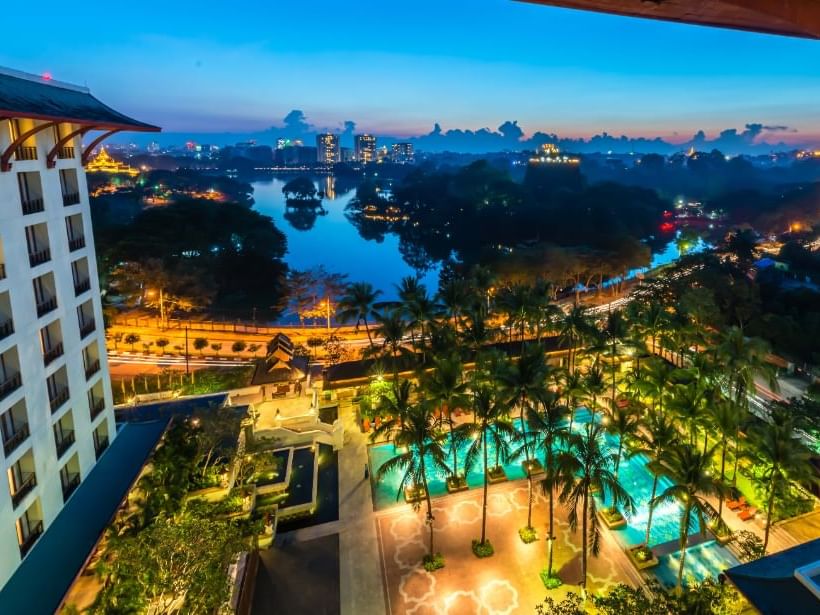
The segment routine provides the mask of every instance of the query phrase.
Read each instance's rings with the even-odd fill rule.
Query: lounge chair
[[[757,512],[757,509],[753,507],[748,507],[738,513],[740,519],[744,521],[748,521],[754,518]]]
[[[747,503],[745,496],[740,496],[739,500],[733,500],[725,502],[727,506],[730,510],[737,511],[743,508]]]

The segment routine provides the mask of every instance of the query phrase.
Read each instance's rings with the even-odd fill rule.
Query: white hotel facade
[[[116,431],[106,355],[103,319],[84,165],[93,148],[109,135],[121,130],[156,131],[155,127],[137,122],[103,105],[86,89],[0,68],[0,436],[2,440],[0,455],[7,480],[0,486],[0,588],[4,586],[28,552],[45,531],[115,437]],[[90,143],[83,149],[83,137]]]

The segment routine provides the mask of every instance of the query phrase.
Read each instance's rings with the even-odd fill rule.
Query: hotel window
[[[78,321],[81,338],[84,338],[95,330],[95,321],[93,311],[93,305],[91,300],[90,300],[77,307]]]
[[[15,508],[22,502],[27,495],[33,491],[37,484],[37,478],[35,473],[34,458],[32,451],[29,449],[13,464],[7,470],[7,476],[12,503]]]
[[[107,419],[104,419],[100,424],[93,432],[93,440],[95,451],[97,461],[107,448],[109,444],[108,427]]]
[[[51,255],[47,227],[46,223],[42,223],[34,225],[27,226],[25,230],[29,259],[31,267],[35,267],[51,260]]]
[[[35,137],[32,135],[24,140],[15,151],[15,159],[18,161],[33,160],[37,160],[37,151]],[[26,132],[34,127],[34,122],[30,120],[22,121],[19,119],[13,119],[9,122],[11,142],[13,142]]]
[[[35,299],[37,313],[38,317],[41,317],[57,308],[57,297],[53,273],[49,272],[36,278],[32,281]]]
[[[60,479],[63,495],[63,500],[65,503],[80,483],[80,468],[77,454],[75,453],[69,460],[60,470]]]
[[[0,354],[0,401],[21,387],[21,379],[19,365],[19,359],[16,347],[13,347],[8,350]]]
[[[85,240],[82,214],[75,214],[66,217],[65,219],[67,236],[69,245],[69,249],[71,252],[81,249],[86,245]]]
[[[51,412],[54,413],[62,407],[67,402],[70,397],[66,367],[62,366],[53,374],[47,378],[47,389]]]
[[[56,320],[40,330],[40,334],[41,348],[45,366],[47,366],[59,357],[63,355],[63,340],[61,330],[60,321]]]
[[[59,173],[62,196],[64,206],[70,206],[80,203],[79,187],[76,169],[61,169]]]
[[[62,457],[75,441],[75,434],[72,411],[68,410],[54,425],[53,428],[55,441],[55,445],[58,459]]]
[[[79,296],[90,289],[91,285],[87,258],[81,258],[71,263],[72,276],[75,292],[75,296]]]
[[[2,432],[3,445],[4,453],[7,457],[23,443],[29,437],[29,428],[27,416],[25,400],[21,399],[0,416],[0,429]]]
[[[16,526],[19,549],[22,557],[28,552],[43,532],[42,513],[40,507],[39,499],[35,501],[17,520]]]
[[[17,174],[19,191],[23,214],[27,215],[44,211],[44,205],[41,181],[39,173],[35,172],[21,172]]]

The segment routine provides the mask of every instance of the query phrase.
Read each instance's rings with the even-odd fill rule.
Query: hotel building
[[[318,164],[331,165],[340,162],[341,158],[340,144],[338,135],[327,133],[323,133],[316,136],[317,158]]]
[[[355,135],[355,161],[366,164],[376,161],[377,147],[375,136],[367,134]]]
[[[94,149],[107,137],[119,131],[159,131],[155,127],[130,119],[99,102],[87,89],[0,68],[0,430],[5,483],[0,488],[0,589],[4,586],[106,450],[116,435],[90,212],[84,167]],[[83,137],[90,142],[83,148]]]

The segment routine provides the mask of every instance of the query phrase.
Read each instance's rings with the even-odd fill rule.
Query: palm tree
[[[446,312],[452,318],[454,329],[458,332],[460,316],[467,307],[470,302],[470,290],[466,281],[460,278],[456,278],[445,281],[440,287],[438,294],[438,299],[444,307]]]
[[[642,425],[643,430],[637,433],[638,446],[628,453],[629,456],[643,454],[649,457],[650,461],[656,462],[679,440],[679,433],[672,420],[669,416],[661,412],[650,410],[646,416]],[[657,472],[652,471],[657,465],[650,462],[648,466],[653,475],[653,484],[650,499],[648,505],[648,515],[645,542],[646,550],[650,545],[650,537],[654,508],[653,502],[656,496],[659,477]]]
[[[502,288],[496,299],[496,306],[507,315],[507,322],[510,334],[510,341],[512,341],[512,333],[514,328],[519,328],[521,344],[523,348],[526,327],[532,318],[534,298],[531,287],[525,284],[517,283]]]
[[[616,362],[617,354],[617,344],[626,337],[628,332],[627,324],[622,312],[619,310],[609,312],[603,331],[603,336],[608,348],[611,373],[611,394],[613,402],[616,400],[616,382],[617,366]]]
[[[559,322],[559,336],[562,344],[568,346],[568,371],[572,374],[575,370],[575,358],[577,351],[580,346],[591,334],[594,328],[588,316],[584,307],[576,305],[570,309]]]
[[[556,393],[546,390],[537,399],[537,403],[528,409],[527,416],[528,428],[536,441],[536,449],[540,449],[544,455],[544,463],[545,477],[541,484],[543,490],[548,496],[548,577],[552,577],[554,530],[554,493],[563,487],[565,477],[562,473],[555,447],[565,441],[569,432],[566,423],[567,407],[559,403],[560,397]]]
[[[725,481],[725,470],[727,450],[729,441],[738,435],[742,418],[742,414],[738,405],[729,400],[724,398],[720,398],[714,403],[711,413],[712,424],[715,428],[719,436],[719,445],[721,448],[721,462],[720,477],[721,481]],[[718,517],[722,515],[724,499],[723,495],[720,495],[719,500]],[[737,446],[737,441],[735,441],[735,454],[738,455]]]
[[[705,519],[712,510],[706,500],[706,496],[719,496],[727,491],[724,483],[710,472],[711,462],[716,446],[705,452],[690,444],[678,444],[668,449],[667,453],[653,462],[655,471],[666,476],[672,483],[650,502],[653,507],[663,502],[679,501],[682,507],[680,522],[680,548],[681,552],[677,580],[677,588],[681,593],[688,535],[693,513],[698,520],[701,531],[705,532],[706,525]]]
[[[668,323],[668,313],[664,305],[658,301],[651,300],[643,304],[636,304],[636,308],[637,312],[635,313],[638,329],[642,332],[644,339],[648,336],[651,340],[651,352],[656,354],[658,346],[657,342]]]
[[[348,284],[345,294],[338,303],[337,319],[341,322],[347,322],[356,319],[356,331],[363,321],[371,348],[374,347],[368,324],[368,317],[376,317],[374,304],[382,290],[375,290],[370,283],[362,282]]]
[[[664,412],[664,402],[669,396],[669,389],[675,380],[677,369],[667,362],[657,357],[652,357],[640,374],[640,376],[634,384],[639,393],[651,399],[651,406],[660,412]]]
[[[421,401],[411,406],[403,423],[395,431],[386,425],[382,425],[373,432],[372,439],[377,439],[384,433],[393,432],[393,440],[399,453],[382,464],[377,471],[377,481],[382,480],[385,475],[397,471],[402,473],[396,500],[400,498],[406,487],[415,489],[422,487],[426,504],[426,522],[429,527],[429,548],[426,560],[431,561],[435,558],[432,505],[431,498],[428,487],[428,473],[435,470],[450,473],[446,461],[446,454],[441,445],[443,438],[438,429],[438,424],[432,404]],[[414,507],[419,508],[419,500],[414,500]]]
[[[454,426],[452,416],[453,408],[467,407],[469,400],[466,392],[467,386],[462,377],[463,369],[461,362],[456,355],[434,359],[433,371],[424,380],[424,387],[430,400],[437,405],[438,409],[446,408],[447,420],[450,430],[450,445],[452,457],[452,473],[451,477],[454,482],[453,486],[457,487],[459,482],[456,438],[453,435]]]
[[[633,406],[630,403],[622,407],[613,401],[605,419],[606,427],[608,432],[617,436],[618,440],[618,446],[614,464],[614,475],[617,480],[623,449],[624,439],[635,435],[638,430],[639,424],[639,418]]]
[[[381,414],[389,417],[383,420],[379,428],[379,432],[383,434],[391,433],[397,430],[402,426],[412,407],[412,402],[413,384],[408,380],[403,380],[399,383],[393,382],[393,395],[384,395],[380,398],[378,408]]]
[[[435,318],[438,310],[438,306],[429,296],[422,285],[422,291],[406,303],[403,308],[410,321],[409,326],[411,330],[412,339],[414,346],[416,344],[414,331],[417,326],[420,331],[420,342],[416,350],[422,349],[422,361],[426,359],[425,352],[425,341],[427,337],[427,329],[429,325]]]
[[[579,372],[567,372],[563,383],[562,392],[570,411],[569,431],[572,431],[575,412],[578,406],[578,400],[582,398],[585,394],[583,375]]]
[[[583,388],[585,396],[589,403],[592,421],[594,420],[599,397],[603,394],[606,389],[606,383],[603,375],[599,367],[595,365],[588,371],[583,380]]]
[[[752,433],[754,443],[753,456],[765,469],[762,475],[768,493],[766,513],[766,523],[763,547],[764,555],[768,544],[771,524],[777,496],[786,492],[793,481],[807,481],[812,480],[809,461],[810,455],[804,447],[795,431],[795,423],[787,408],[777,407],[770,413],[771,422],[758,425]]]
[[[489,466],[488,457],[490,444],[494,445],[496,458],[496,468],[499,463],[499,455],[505,462],[509,454],[508,442],[516,432],[508,418],[509,407],[507,401],[490,385],[479,385],[473,392],[473,408],[476,422],[461,425],[458,429],[458,440],[470,442],[464,459],[465,473],[473,467],[481,455],[482,459],[484,477],[483,486],[482,525],[480,544],[486,544],[486,526]]]
[[[407,329],[406,325],[398,309],[393,309],[384,314],[375,314],[378,325],[375,333],[382,338],[382,352],[391,356],[393,366],[394,378],[394,382],[398,382],[399,360],[399,356],[406,354],[410,351],[403,344]]]
[[[709,402],[712,397],[712,391],[706,388],[700,379],[690,380],[686,382],[675,384],[673,388],[673,393],[669,402],[669,409],[676,417],[689,435],[689,443],[694,446],[698,433],[698,429],[705,423],[709,406]]]
[[[580,518],[582,529],[581,533],[582,541],[582,589],[585,593],[587,574],[587,559],[590,551],[594,557],[598,555],[600,547],[600,532],[597,515],[597,507],[593,492],[599,492],[602,498],[612,502],[613,506],[622,505],[631,510],[633,506],[631,497],[620,485],[611,470],[612,458],[606,452],[602,444],[603,434],[603,427],[592,422],[584,435],[572,434],[568,437],[569,449],[559,454],[560,458],[561,474],[572,478],[562,486],[559,499],[563,503],[568,506],[568,518],[571,530],[576,532]]]
[[[461,341],[471,350],[474,360],[483,346],[491,342],[496,336],[496,329],[492,327],[487,317],[482,310],[471,310],[468,314],[468,318],[461,331]]]
[[[543,351],[537,344],[525,347],[517,363],[513,364],[506,373],[501,374],[501,382],[508,392],[513,403],[519,406],[520,429],[528,481],[528,507],[527,528],[531,528],[532,504],[533,495],[530,456],[529,437],[524,417],[531,400],[542,395],[546,389],[545,383],[548,371]]]

